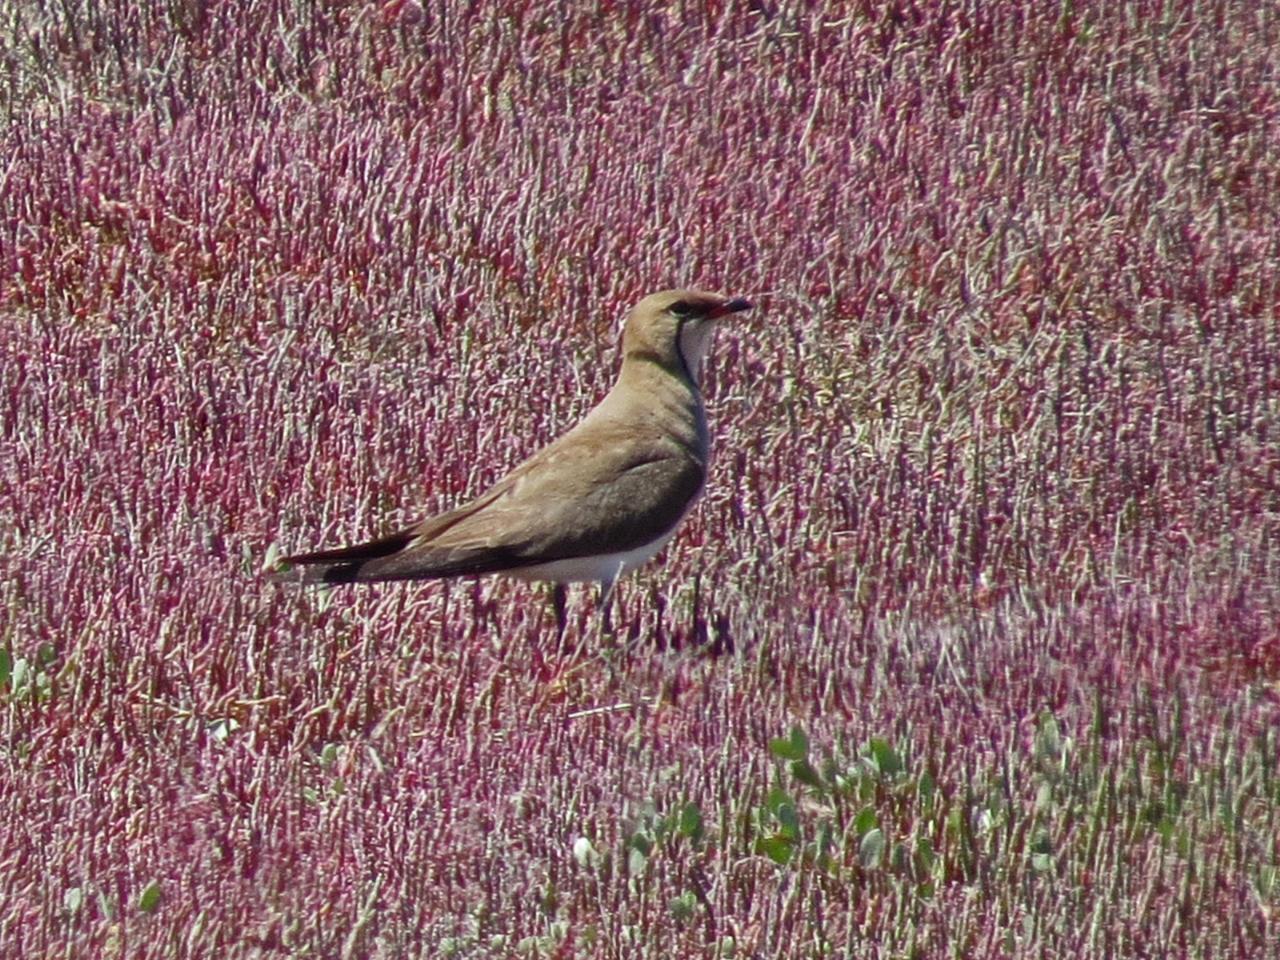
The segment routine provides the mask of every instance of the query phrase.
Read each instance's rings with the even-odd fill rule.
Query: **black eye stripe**
[[[668,309],[671,314],[681,319],[690,319],[704,317],[711,309],[713,305],[708,303],[697,301],[679,300],[672,304]]]

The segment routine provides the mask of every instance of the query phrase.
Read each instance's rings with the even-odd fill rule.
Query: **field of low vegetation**
[[[0,957],[633,958],[1262,958],[1280,953],[1280,12],[1266,2],[689,2],[36,0],[0,12]],[[279,553],[370,537],[466,498],[573,423],[613,382],[621,318],[644,293],[681,284],[716,289],[758,304],[719,333],[704,382],[715,449],[706,496],[656,562],[620,584],[607,637],[590,588],[573,588],[561,638],[545,586],[490,579],[305,591],[265,583],[259,573]]]

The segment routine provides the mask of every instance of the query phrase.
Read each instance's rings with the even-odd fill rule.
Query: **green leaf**
[[[817,789],[822,789],[824,785],[820,775],[806,759],[791,762],[791,773],[794,778],[801,783]]]
[[[784,806],[794,806],[794,802],[788,792],[779,787],[773,787],[766,796],[766,809],[772,814],[776,816],[779,809]]]
[[[99,886],[94,890],[97,907],[101,915],[109,921],[114,921],[118,915],[118,910],[115,901],[109,896]]]
[[[802,729],[797,726],[792,728],[788,738],[775,738],[770,740],[769,749],[772,754],[780,759],[792,761],[802,761],[806,759],[808,751],[808,739]]]
[[[1038,785],[1034,802],[1036,810],[1047,810],[1052,807],[1054,798],[1053,787],[1050,783],[1043,782]]]
[[[866,833],[862,838],[859,845],[859,861],[865,869],[875,869],[879,866],[883,858],[886,842],[883,832],[878,828],[874,828]]]
[[[936,857],[931,839],[922,836],[918,839],[916,847],[916,858],[921,870],[926,873],[931,873],[934,867],[936,861]]]
[[[1256,890],[1261,900],[1265,903],[1280,886],[1280,869],[1273,865],[1265,865],[1259,871],[1255,883]]]
[[[701,841],[703,834],[703,821],[700,809],[696,803],[688,802],[681,809],[678,827],[679,832],[684,836],[695,842]]]
[[[861,837],[865,836],[868,832],[879,826],[878,816],[874,808],[868,807],[858,813],[854,821],[854,827],[857,834]]]
[[[890,859],[892,869],[898,872],[902,872],[907,869],[910,858],[907,847],[904,843],[897,843],[893,847]]]
[[[11,683],[13,664],[12,653],[6,648],[0,648],[0,689],[6,689],[10,687]]]
[[[807,736],[801,727],[797,726],[793,726],[790,732],[790,739],[794,750],[799,751],[802,757],[807,757],[809,746],[809,742]]]
[[[888,742],[880,738],[873,738],[869,741],[868,749],[881,775],[887,777],[895,776],[903,772],[905,766],[901,758]]]
[[[54,663],[57,658],[57,651],[55,646],[49,642],[43,642],[37,649],[36,659],[38,664],[42,667],[46,667]]]
[[[320,753],[320,762],[321,766],[327,768],[332,766],[336,761],[338,757],[338,744],[331,742],[325,744]]]
[[[789,863],[792,857],[794,848],[794,841],[780,835],[759,838],[756,842],[755,847],[757,853],[763,854],[777,864],[785,866]]]
[[[771,738],[768,744],[768,748],[771,754],[780,759],[794,759],[790,756],[791,750],[789,739],[781,738]]]
[[[63,902],[63,906],[67,913],[73,915],[79,912],[84,903],[84,890],[80,887],[70,887],[64,891]]]
[[[674,918],[679,921],[689,920],[695,913],[698,903],[695,894],[691,891],[686,891],[671,899],[669,904],[670,910]]]
[[[162,891],[159,881],[152,880],[143,890],[138,899],[137,904],[138,908],[141,912],[149,914],[154,912],[160,904]]]
[[[767,809],[782,827],[782,833],[792,839],[799,838],[799,823],[795,804],[793,799],[784,791],[775,787],[769,794],[766,801]]]
[[[540,910],[548,917],[555,917],[560,905],[560,896],[554,883],[549,881],[540,893],[535,894],[535,899]]]
[[[817,852],[820,859],[829,860],[829,856],[835,845],[834,836],[834,826],[830,820],[824,819],[819,823],[816,840],[814,842],[814,848]]]
[[[16,694],[26,693],[31,680],[32,670],[27,660],[21,656],[13,660],[11,675],[11,689]]]
[[[632,876],[637,876],[645,872],[647,864],[647,857],[645,853],[640,850],[633,847],[628,855],[628,873]]]

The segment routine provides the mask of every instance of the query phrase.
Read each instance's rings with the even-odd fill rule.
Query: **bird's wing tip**
[[[313,581],[312,572],[307,566],[296,563],[293,558],[279,558],[265,564],[260,571],[261,577],[269,582],[283,584],[303,584]]]

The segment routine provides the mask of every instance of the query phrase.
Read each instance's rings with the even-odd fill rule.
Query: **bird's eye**
[[[670,306],[669,310],[674,316],[683,318],[692,314],[693,310],[689,303],[685,301],[677,301]]]

